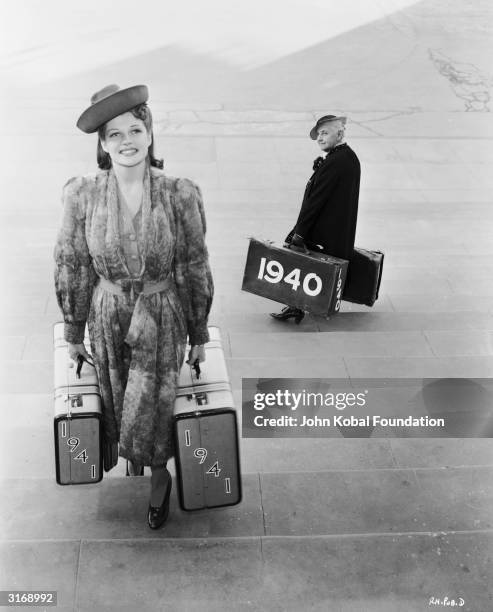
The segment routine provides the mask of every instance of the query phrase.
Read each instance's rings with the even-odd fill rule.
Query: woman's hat
[[[147,86],[143,85],[138,85],[124,89],[120,89],[118,85],[113,84],[105,87],[94,94],[91,98],[91,106],[84,111],[77,121],[77,127],[86,133],[93,133],[97,131],[99,127],[114,118],[147,101],[149,96]]]
[[[317,133],[318,129],[321,125],[325,123],[340,120],[345,126],[347,118],[343,116],[327,115],[317,120],[316,124],[310,131],[310,137],[312,140],[316,140],[318,135]]]

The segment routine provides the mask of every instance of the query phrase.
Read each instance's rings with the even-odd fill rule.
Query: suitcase
[[[103,440],[102,411],[98,380],[94,366],[84,361],[79,379],[76,374],[78,366],[68,357],[68,346],[63,337],[63,323],[55,323],[54,328],[54,429],[56,478],[59,485],[96,483],[101,481],[103,476]],[[86,336],[84,343],[89,351],[89,341]]]
[[[252,238],[249,245],[242,286],[242,290],[294,307],[323,316],[339,311],[346,277],[348,262],[322,253],[306,252],[277,246],[272,242],[260,241]]]
[[[354,248],[353,254],[349,262],[348,270],[342,298],[345,301],[372,306],[378,298],[378,295],[381,281],[384,257],[383,253],[379,251],[372,251],[359,248]]]
[[[175,457],[180,508],[187,511],[239,504],[242,494],[237,420],[218,327],[209,327],[210,342],[205,345],[206,361],[201,364],[199,379],[192,367],[185,363],[181,371],[174,412]]]

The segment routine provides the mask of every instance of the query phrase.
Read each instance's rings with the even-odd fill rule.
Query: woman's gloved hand
[[[204,345],[193,345],[189,351],[188,360],[185,362],[190,365],[193,365],[197,359],[201,362],[205,362],[205,350]]]
[[[78,355],[82,355],[82,358],[92,360],[92,358],[87,351],[84,344],[80,343],[76,344],[68,343],[68,348],[69,356],[73,361],[77,362]]]

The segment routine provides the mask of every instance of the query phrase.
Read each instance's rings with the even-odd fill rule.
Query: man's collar
[[[344,142],[343,142],[336,145],[326,153],[326,158],[329,154],[330,155],[336,151],[348,145],[346,144],[348,143]]]
[[[323,152],[323,156],[320,156],[315,159],[313,165],[313,170],[316,171],[327,159],[331,154],[340,149],[348,145],[344,142],[338,144],[327,152]]]

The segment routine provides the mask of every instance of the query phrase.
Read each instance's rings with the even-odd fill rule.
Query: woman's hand
[[[82,355],[86,359],[92,359],[85,347],[83,343],[76,344],[68,343],[68,348],[69,356],[73,361],[77,362],[78,355]]]
[[[205,362],[205,350],[204,345],[193,345],[189,351],[188,360],[185,362],[190,365],[193,365],[197,359],[201,362]]]

